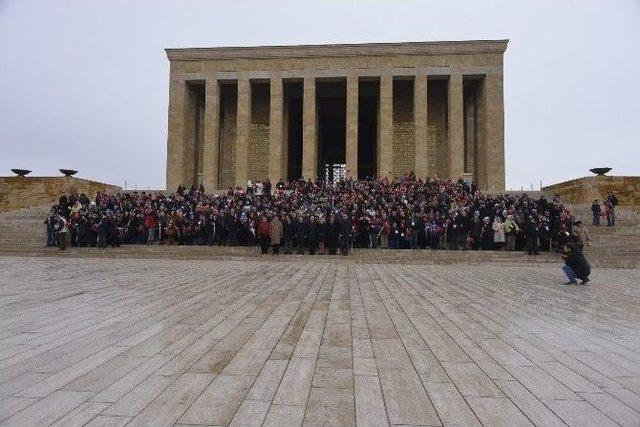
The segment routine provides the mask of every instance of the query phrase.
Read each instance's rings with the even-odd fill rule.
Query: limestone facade
[[[640,177],[636,176],[591,176],[571,180],[543,187],[542,190],[549,195],[554,196],[558,196],[567,203],[589,205],[596,199],[602,204],[608,192],[612,192],[616,195],[620,206],[629,207],[637,211],[640,207]]]
[[[440,177],[454,179],[470,174],[481,190],[503,191],[505,179],[504,156],[503,55],[507,46],[507,40],[475,41],[211,48],[166,49],[170,67],[167,161],[167,190],[174,190],[179,185],[203,184],[208,191],[244,185],[249,180],[323,177],[327,166],[343,165],[351,176],[358,178],[370,176],[398,176],[413,171],[420,177]]]
[[[122,192],[122,187],[79,178],[61,176],[55,177],[27,177],[13,176],[11,177],[0,177],[0,212],[4,212],[29,207],[46,206],[50,207],[57,203],[62,193],[84,193],[93,200],[98,192],[115,193]]]

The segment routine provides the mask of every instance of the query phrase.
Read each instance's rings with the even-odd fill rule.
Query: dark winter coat
[[[590,266],[587,261],[582,252],[576,250],[572,250],[568,255],[565,260],[565,264],[570,267],[578,278],[582,280],[588,277],[590,273]]]

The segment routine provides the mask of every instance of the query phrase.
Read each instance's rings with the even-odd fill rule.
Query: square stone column
[[[450,75],[448,87],[448,126],[447,133],[448,137],[447,141],[448,145],[448,178],[452,180],[457,180],[463,176],[464,168],[464,148],[463,93],[463,74],[455,73]]]
[[[251,121],[251,87],[250,80],[244,76],[239,76],[237,83],[237,107],[236,140],[236,151],[235,155],[236,163],[236,169],[235,178],[236,186],[245,187],[247,183],[248,171],[248,152],[249,136]]]
[[[501,192],[505,190],[504,139],[504,111],[503,88],[503,74],[489,74],[485,76],[483,92],[484,122],[484,133],[483,131],[484,142],[483,147],[485,151],[483,158],[486,163],[486,190],[493,192]]]
[[[220,108],[220,100],[219,85],[214,75],[206,79],[205,94],[204,131],[203,162],[203,184],[207,192],[218,189],[219,181],[219,130]]]
[[[170,81],[169,96],[168,123],[167,154],[166,179],[166,188],[170,191],[174,191],[181,185],[185,183],[184,159],[185,139],[184,128],[185,124],[187,97],[187,86],[185,80],[172,78]]]
[[[346,98],[346,168],[352,179],[358,179],[358,123],[359,79],[357,75],[347,75]]]
[[[306,179],[315,179],[317,175],[317,139],[316,94],[316,86],[315,77],[311,76],[305,76],[303,86],[303,142],[302,165],[302,176]]]
[[[465,168],[464,172],[468,174],[474,174],[474,180],[476,180],[475,161],[476,137],[477,133],[476,131],[477,125],[475,117],[476,117],[476,95],[472,91],[464,101],[466,110],[465,117]]]
[[[269,106],[270,110],[269,117],[269,163],[268,174],[273,186],[281,178],[286,180],[286,148],[285,141],[283,137],[283,84],[281,76],[275,75],[270,78],[270,101]]]
[[[393,157],[393,75],[382,75],[380,78],[380,101],[379,108],[378,131],[377,164],[377,175],[381,177],[392,177]]]
[[[426,74],[416,74],[414,81],[414,129],[415,151],[415,174],[417,178],[424,178],[430,175],[428,164],[428,103],[427,99],[428,77]]]

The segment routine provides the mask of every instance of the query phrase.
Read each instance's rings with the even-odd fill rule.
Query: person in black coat
[[[86,245],[87,225],[87,221],[86,217],[83,216],[78,219],[76,228],[77,238],[77,245],[80,247],[85,247]]]
[[[209,246],[214,246],[216,239],[216,219],[212,213],[206,219],[204,226],[205,231],[206,235],[206,244]]]
[[[293,229],[291,216],[287,215],[284,219],[283,224],[283,236],[284,254],[291,254],[293,245],[294,239]]]
[[[340,238],[341,254],[346,255],[348,254],[352,236],[352,224],[347,215],[348,214],[343,214],[340,223]]]
[[[605,199],[605,204],[608,208],[606,211],[607,226],[615,226],[615,209],[618,204],[618,200],[616,196],[612,192],[608,192],[608,193]]]
[[[108,243],[108,239],[110,228],[110,220],[106,214],[101,219],[98,226],[98,234],[99,232],[98,238],[99,246],[102,248],[106,248]]]
[[[108,240],[114,248],[120,246],[120,231],[118,226],[119,224],[116,217],[112,215],[108,215]]]
[[[529,255],[539,255],[538,241],[539,235],[539,228],[534,218],[530,216],[525,224],[526,244],[527,250]]]
[[[448,249],[453,250],[457,249],[458,238],[458,234],[459,230],[456,221],[456,214],[454,214],[454,217],[446,223],[446,232]]]
[[[327,225],[321,216],[317,223],[317,231],[318,253],[320,255],[325,255],[326,237],[327,229]]]
[[[427,237],[425,227],[426,225],[423,216],[419,215],[416,220],[417,233],[417,237],[418,247],[421,249],[426,249],[427,245]]]
[[[315,219],[315,216],[311,215],[307,221],[305,221],[305,233],[307,241],[307,245],[308,249],[310,255],[314,255],[318,244],[318,224]]]
[[[601,207],[597,199],[595,200],[594,200],[591,206],[592,215],[593,223],[594,226],[600,226]]]
[[[227,224],[227,220],[226,216],[222,215],[218,215],[215,219],[215,231],[216,229],[215,236],[216,242],[218,246],[223,246],[227,244],[228,231]]]
[[[329,250],[329,255],[336,255],[339,244],[340,236],[340,226],[336,219],[334,214],[331,214],[329,220],[326,224],[326,244]]]
[[[471,237],[471,242],[470,248],[475,250],[481,248],[481,238],[482,222],[479,218],[472,220],[470,226],[470,230],[469,234]]]
[[[491,221],[489,217],[485,217],[482,223],[480,233],[480,246],[482,250],[492,250],[494,245],[494,233]]]
[[[59,212],[66,218],[64,219],[69,219],[70,213],[71,203],[65,192],[63,192],[59,199],[58,206]]]
[[[304,225],[302,221],[296,216],[294,216],[291,224],[293,241],[295,242],[294,245],[297,249],[297,254],[304,254],[305,248],[305,234]]]
[[[577,284],[576,279],[580,279],[582,285],[586,284],[589,280],[588,276],[590,275],[590,266],[583,253],[572,245],[566,245],[563,256],[565,264],[561,267],[568,279],[565,285]]]

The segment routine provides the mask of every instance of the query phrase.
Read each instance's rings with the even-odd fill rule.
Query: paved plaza
[[[254,258],[243,261],[199,261],[24,258],[0,257],[0,423],[4,425],[159,425],[180,424],[249,426],[254,425],[456,425],[640,425],[640,270],[595,270],[590,285],[565,287],[559,265],[444,265],[358,264],[350,262],[272,262]]]

